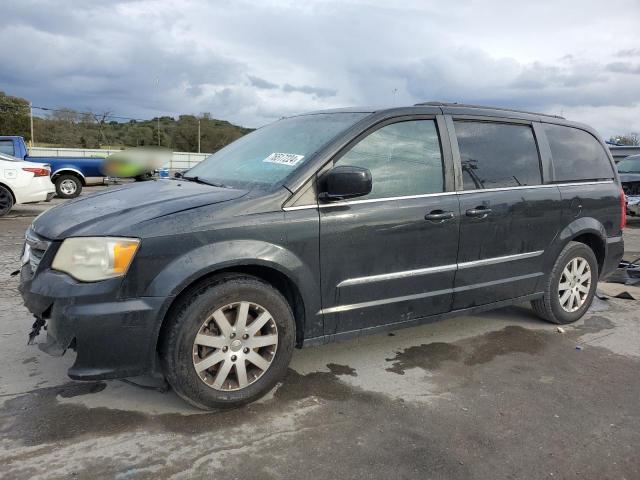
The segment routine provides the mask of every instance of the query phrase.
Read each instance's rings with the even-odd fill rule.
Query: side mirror
[[[369,194],[372,189],[372,178],[370,170],[364,168],[352,166],[337,166],[321,177],[320,182],[320,190],[319,199],[327,201],[334,201],[357,197]]]

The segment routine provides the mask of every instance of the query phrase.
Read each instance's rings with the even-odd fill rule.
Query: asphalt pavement
[[[73,351],[60,358],[50,357],[25,343],[32,320],[17,291],[17,278],[9,275],[18,268],[25,228],[51,204],[19,206],[0,222],[0,478],[112,478],[123,479],[194,478],[257,479],[286,478],[333,479],[337,478],[504,479],[576,478],[585,479],[640,479],[640,302],[607,297],[596,301],[585,318],[560,333],[556,327],[538,320],[525,304],[479,315],[459,317],[434,324],[296,351],[286,380],[261,401],[240,409],[205,413],[190,408],[173,393],[144,389],[119,381],[81,383],[69,381],[65,372],[73,362]],[[630,255],[640,252],[640,222],[632,219],[625,235]],[[156,379],[133,379],[147,385],[161,385]]]

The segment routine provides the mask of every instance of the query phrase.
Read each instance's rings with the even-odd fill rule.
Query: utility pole
[[[158,146],[160,146],[160,118],[158,115],[157,120],[157,130],[158,142]]]
[[[33,113],[33,109],[31,101],[29,104],[30,112],[30,131],[31,137],[30,142],[32,147],[35,146],[34,133]]]
[[[200,120],[198,117],[198,153],[201,153],[201,129]]]

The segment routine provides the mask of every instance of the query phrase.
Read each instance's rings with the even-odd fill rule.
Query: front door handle
[[[466,215],[470,217],[484,218],[488,216],[492,211],[492,209],[484,206],[478,206],[473,209],[470,209],[466,210]]]
[[[454,213],[451,211],[435,210],[425,215],[425,220],[436,222],[440,222],[446,220],[454,218]]]

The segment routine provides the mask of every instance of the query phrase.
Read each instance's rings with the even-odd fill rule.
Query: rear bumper
[[[20,289],[26,307],[37,317],[46,320],[46,342],[38,344],[41,350],[55,356],[63,355],[69,347],[77,351],[76,361],[68,372],[69,377],[78,380],[90,380],[120,378],[150,373],[155,367],[155,347],[159,323],[162,316],[163,306],[168,299],[164,297],[148,297],[118,300],[116,294],[120,280],[91,283],[79,283],[67,276],[47,269],[32,278],[29,264],[22,267]]]
[[[624,254],[624,242],[622,236],[617,237],[611,237],[607,238],[607,243],[606,254],[602,270],[600,273],[600,280],[604,280],[616,270],[622,259]]]
[[[17,203],[35,203],[50,200],[55,194],[55,187],[50,181],[49,177],[37,177],[32,180],[29,189],[21,189],[20,193],[16,195]]]

